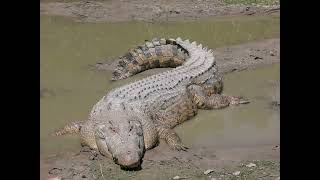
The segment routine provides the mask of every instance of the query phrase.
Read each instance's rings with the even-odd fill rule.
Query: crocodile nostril
[[[131,155],[131,151],[127,151],[128,156],[130,153]]]
[[[115,157],[113,157],[114,162],[117,163],[118,161],[119,160]]]

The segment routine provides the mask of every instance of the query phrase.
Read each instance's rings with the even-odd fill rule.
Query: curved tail
[[[125,55],[120,57],[119,60],[118,65],[113,74],[112,80],[117,80],[124,79],[149,69],[158,68],[172,67],[173,68],[182,65],[189,56],[189,52],[177,43],[175,39],[161,39],[155,38],[150,41],[151,42],[147,41],[141,45],[137,46],[137,48],[130,49]]]
[[[53,133],[51,134],[54,136],[59,136],[69,134],[77,134],[79,133],[81,128],[83,124],[83,121],[78,121],[76,122],[72,122],[68,124],[62,128],[57,130]]]

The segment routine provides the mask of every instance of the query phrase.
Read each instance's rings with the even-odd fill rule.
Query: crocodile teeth
[[[191,44],[195,46],[196,45],[196,41],[193,41]]]
[[[175,40],[177,41],[181,41],[183,40],[179,37]]]
[[[185,40],[184,42],[189,44],[189,42],[190,44],[189,39]]]
[[[201,48],[202,50],[202,44],[200,44],[199,43],[198,48]]]
[[[207,51],[207,47],[204,47],[203,50]]]

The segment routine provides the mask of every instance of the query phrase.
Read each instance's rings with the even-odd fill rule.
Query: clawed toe
[[[187,151],[189,148],[186,146],[182,144],[174,144],[176,145],[172,145],[171,148],[172,149],[178,151]]]
[[[247,99],[242,97],[238,98],[240,99],[239,102],[239,104],[247,104],[251,102]]]
[[[234,105],[245,104],[251,103],[250,102],[248,99],[241,96],[230,96],[230,105]]]

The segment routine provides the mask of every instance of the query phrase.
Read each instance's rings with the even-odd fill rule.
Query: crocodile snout
[[[136,168],[140,166],[141,162],[141,156],[140,158],[139,153],[130,151],[129,150],[124,153],[121,153],[116,159],[116,163],[120,165],[121,167],[126,168]]]

